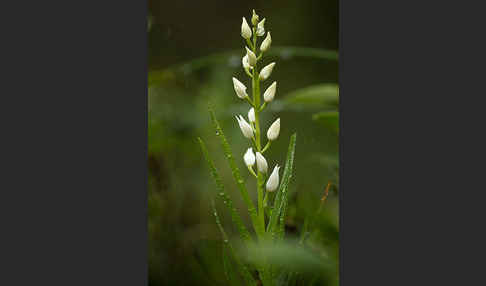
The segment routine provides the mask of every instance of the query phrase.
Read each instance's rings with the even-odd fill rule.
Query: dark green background
[[[248,217],[210,122],[207,104],[212,104],[227,136],[244,178],[249,178],[247,187],[255,198],[254,182],[245,169],[242,158],[248,143],[241,134],[233,115],[240,113],[246,117],[248,106],[236,97],[230,77],[235,76],[249,86],[241,65],[241,58],[244,54],[244,42],[240,35],[241,16],[246,16],[249,21],[253,7],[266,22],[265,28],[272,33],[272,53],[264,57],[264,64],[274,60],[277,64],[270,79],[261,86],[265,89],[274,79],[279,83],[275,100],[263,114],[262,124],[264,132],[277,117],[281,117],[281,134],[266,155],[270,166],[283,165],[290,135],[297,131],[296,159],[287,222],[287,237],[291,238],[300,235],[305,218],[314,217],[327,182],[333,183],[330,195],[316,221],[307,248],[331,266],[321,272],[315,285],[338,285],[338,145],[336,84],[338,80],[338,62],[336,57],[338,38],[338,1],[149,1],[148,61],[149,65],[149,193],[149,285],[229,285],[223,274],[221,258],[221,239],[210,209],[210,199],[215,193],[215,186],[196,140],[199,135],[206,143],[226,187],[244,218],[248,221]],[[235,234],[228,213],[219,203],[218,208],[227,232]],[[307,47],[313,50],[294,49],[290,47]],[[309,280],[298,281],[302,285],[307,285]],[[282,253],[285,261],[285,249]]]

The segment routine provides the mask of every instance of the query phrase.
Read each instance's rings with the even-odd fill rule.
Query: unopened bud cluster
[[[270,77],[275,66],[275,62],[271,62],[259,70],[258,65],[263,58],[263,54],[270,49],[272,41],[270,31],[266,32],[266,36],[258,47],[257,42],[258,37],[265,37],[265,17],[261,21],[259,17],[253,9],[251,20],[252,28],[248,23],[245,17],[242,18],[241,31],[241,35],[244,39],[247,45],[245,47],[245,54],[242,58],[242,67],[252,83],[252,98],[248,95],[246,86],[233,76],[233,83],[234,89],[238,98],[246,100],[251,106],[248,115],[248,123],[242,115],[236,115],[238,124],[245,138],[250,139],[253,146],[247,149],[243,157],[245,163],[251,173],[258,177],[261,175],[268,179],[266,181],[266,191],[273,192],[278,188],[279,182],[279,166],[275,165],[274,169],[268,177],[268,165],[263,153],[269,148],[272,141],[278,138],[280,130],[280,118],[278,118],[271,124],[266,133],[268,139],[267,143],[263,148],[260,139],[260,124],[259,116],[268,103],[272,102],[275,96],[277,87],[277,82],[275,81],[267,87],[263,94],[263,102],[260,102],[260,83],[266,80]],[[253,169],[255,162],[258,176]]]

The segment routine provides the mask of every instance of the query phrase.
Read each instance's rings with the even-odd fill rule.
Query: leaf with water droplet
[[[202,152],[210,168],[211,174],[213,178],[216,183],[216,186],[218,191],[218,195],[223,199],[224,203],[228,208],[230,210],[233,223],[235,224],[239,232],[241,239],[247,244],[251,241],[251,237],[249,232],[245,226],[239,214],[236,209],[233,205],[231,198],[226,194],[222,181],[215,167],[213,162],[210,157],[206,147],[203,141],[199,138],[198,138]]]
[[[296,138],[296,133],[294,133],[290,139],[284,172],[282,178],[281,183],[277,192],[273,208],[267,228],[267,231],[269,231],[273,234],[279,232],[278,226],[279,220],[280,222],[284,220],[286,209],[286,205],[288,198],[287,191],[293,169],[293,165],[295,152]]]

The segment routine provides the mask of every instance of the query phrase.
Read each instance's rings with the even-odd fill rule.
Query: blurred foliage
[[[241,57],[245,51],[234,49],[241,46],[239,27],[242,15],[249,16],[252,7],[269,19],[265,26],[271,30],[275,46],[265,58],[264,62],[277,61],[271,80],[263,84],[263,89],[274,80],[279,81],[275,100],[262,118],[261,124],[265,130],[277,117],[281,117],[281,133],[268,152],[267,159],[271,165],[284,163],[290,136],[297,131],[298,137],[285,229],[288,239],[277,245],[265,247],[259,246],[240,254],[248,261],[258,260],[262,255],[295,274],[279,278],[279,285],[338,285],[339,242],[338,195],[339,186],[338,167],[339,101],[338,96],[337,18],[335,28],[327,22],[332,17],[337,17],[337,1],[316,1],[290,1],[285,5],[277,1],[253,2],[224,6],[217,9],[211,4],[187,8],[188,3],[149,2],[149,66],[148,171],[149,285],[229,285],[227,275],[239,275],[233,263],[223,256],[224,244],[214,218],[210,203],[216,194],[216,188],[198,144],[197,137],[203,138],[214,162],[222,181],[249,230],[251,222],[220,147],[219,142],[211,123],[207,107],[211,103],[234,153],[240,170],[245,170],[242,158],[246,145],[234,119],[235,114],[246,114],[248,108],[235,97],[231,80],[232,75],[242,79]],[[231,217],[219,199],[215,202],[223,225],[230,239],[237,238],[237,229],[232,228]],[[183,27],[194,27],[216,31],[218,40],[214,40],[215,35],[206,32],[207,39],[201,38],[201,30]],[[321,210],[321,200],[328,182],[332,182],[329,195]],[[256,191],[252,184],[247,184],[251,198],[256,202]],[[230,285],[244,285],[244,280],[233,279]],[[244,181],[251,175],[241,171]],[[202,16],[197,14],[205,15],[205,23],[198,22]],[[304,232],[308,233],[300,244]],[[284,19],[291,16],[293,20]]]

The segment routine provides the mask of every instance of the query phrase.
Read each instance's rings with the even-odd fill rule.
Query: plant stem
[[[261,152],[262,154],[270,147],[271,143],[271,141],[269,140]]]
[[[252,72],[252,85],[253,99],[255,115],[255,142],[256,148],[258,152],[262,153],[262,149],[260,137],[260,125],[259,114],[261,110],[260,101],[260,85],[259,74],[257,70],[257,64],[254,65]],[[263,194],[264,178],[264,174],[257,170],[257,184],[258,206],[258,220],[259,225],[266,229],[265,225],[264,202]],[[268,267],[267,263],[265,257],[262,265],[259,271],[259,275],[263,285],[266,286],[272,285],[271,277],[269,276]],[[256,46],[257,39],[256,30],[257,29],[253,28],[253,42],[251,46],[252,50],[255,55],[257,54],[257,44]],[[265,233],[259,238],[262,243],[267,238]],[[257,61],[261,59],[261,54],[260,56]]]
[[[256,64],[253,70],[252,86],[253,94],[253,101],[255,109],[255,141],[258,153],[262,151],[260,137],[260,124],[259,120],[260,106],[260,89],[259,76]],[[257,170],[257,181],[258,203],[258,211],[259,223],[265,228],[264,210],[263,203],[263,180],[264,182],[263,174]],[[257,37],[255,31],[253,34],[253,51],[256,55],[256,43]]]

